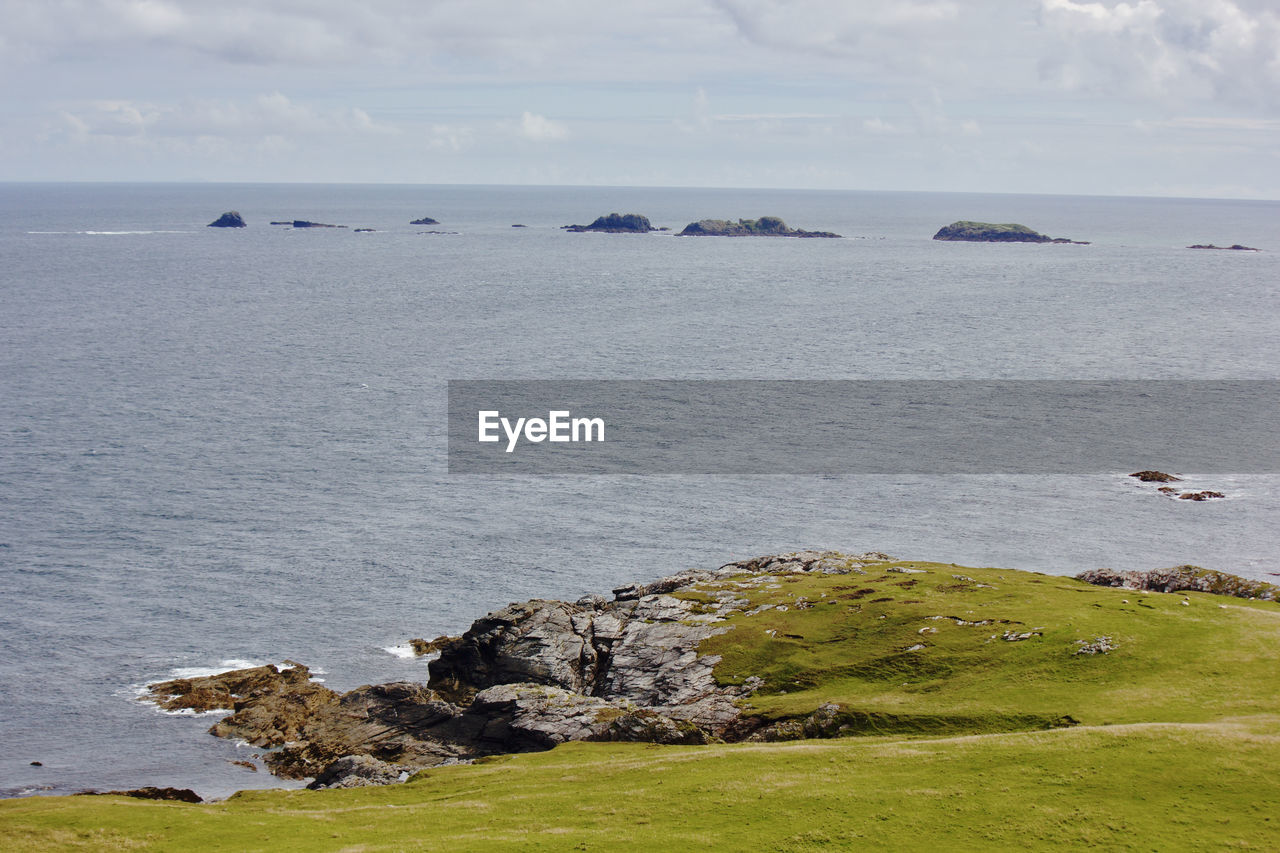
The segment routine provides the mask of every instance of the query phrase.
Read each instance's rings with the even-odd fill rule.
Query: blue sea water
[[[214,718],[165,716],[135,700],[143,683],[222,665],[302,660],[336,688],[427,674],[421,661],[397,656],[408,639],[460,631],[487,610],[530,597],[571,597],[692,567],[804,547],[886,551],[898,556],[1069,573],[1100,566],[1141,570],[1186,562],[1276,581],[1280,478],[1253,472],[1188,472],[1188,486],[1221,489],[1229,498],[1204,504],[1162,498],[1116,471],[1103,476],[647,477],[449,477],[445,462],[445,384],[448,379],[952,379],[1280,378],[1280,202],[733,190],[305,185],[6,185],[0,188],[0,796],[156,785],[191,787],[208,796],[285,783],[230,763],[254,751],[203,734]],[[794,227],[841,232],[846,240],[750,240],[566,233],[559,228],[612,211],[641,213],[676,230],[694,219],[781,216]],[[948,244],[929,237],[955,219],[1017,222],[1091,246]],[[245,214],[246,230],[203,227],[230,208]],[[1188,251],[1190,243],[1257,245],[1262,253]],[[287,230],[267,222],[299,218],[352,228]],[[440,226],[408,225],[427,214]]]

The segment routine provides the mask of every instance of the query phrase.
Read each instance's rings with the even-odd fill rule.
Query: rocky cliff
[[[699,583],[746,575],[748,585],[762,583],[778,572],[844,574],[888,558],[882,554],[850,556],[826,552],[804,552],[729,564],[715,571],[695,571],[614,590],[613,598],[592,594],[572,603],[540,599],[511,605],[477,620],[461,637],[440,638],[423,646],[439,651],[426,685],[405,682],[365,686],[341,695],[312,680],[307,667],[293,662],[150,685],[148,698],[167,710],[234,711],[209,730],[217,736],[241,739],[268,751],[264,760],[273,773],[288,778],[316,777],[315,787],[386,783],[418,769],[500,753],[546,749],[569,740],[693,743],[743,739],[760,724],[743,718],[737,700],[751,693],[757,682],[751,677],[731,686],[718,684],[713,671],[719,657],[699,654],[698,647],[706,639],[731,629],[723,622],[749,604],[733,591],[718,590],[707,600],[674,597],[671,593],[696,590]]]

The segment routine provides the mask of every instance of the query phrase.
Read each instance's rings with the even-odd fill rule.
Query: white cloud
[[[540,115],[525,111],[522,115],[519,126],[518,132],[523,138],[537,142],[561,141],[569,138],[569,129],[563,124]]]
[[[1261,107],[1272,111],[1280,109],[1280,12],[1272,4],[1227,0],[1138,0],[1134,3],[1075,2],[1071,0],[1042,0],[1040,22],[1048,41],[1040,67],[1043,77],[1066,89],[1109,95],[1118,92],[1137,97],[1157,97],[1172,103],[1211,99]]]

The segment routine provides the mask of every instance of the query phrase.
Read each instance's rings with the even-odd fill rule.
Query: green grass
[[[1199,594],[1167,595],[1092,587],[1061,577],[923,563],[868,566],[866,575],[774,577],[761,586],[739,588],[740,578],[706,585],[689,596],[709,604],[720,586],[752,600],[789,608],[733,617],[734,630],[707,641],[703,650],[723,655],[716,672],[728,683],[752,673],[766,679],[748,711],[784,728],[832,702],[852,738],[688,747],[588,743],[425,772],[406,785],[343,791],[254,791],[215,804],[191,805],[105,797],[33,798],[0,802],[0,829],[7,850],[309,851],[722,849],[727,850],[1183,850],[1280,849],[1280,605]],[[1108,635],[1118,647],[1106,655],[1073,655],[1077,641]],[[1041,636],[1007,643],[998,635],[1037,628]],[[968,626],[926,617],[942,615],[993,624]],[[1066,715],[1083,725],[1045,729]],[[908,574],[883,571],[890,566],[925,570]]]

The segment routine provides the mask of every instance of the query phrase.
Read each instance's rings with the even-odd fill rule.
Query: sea
[[[1280,478],[1272,471],[1182,471],[1186,487],[1220,490],[1228,497],[1203,503],[1166,498],[1119,470],[1076,474],[684,475],[510,476],[449,474],[446,459],[446,382],[463,379],[1280,379],[1280,202],[1016,195],[525,186],[0,184],[0,797],[158,786],[186,787],[215,799],[241,789],[297,785],[245,767],[260,751],[206,734],[217,716],[164,714],[137,698],[147,682],[241,666],[300,660],[333,689],[428,675],[407,642],[461,631],[485,612],[528,598],[565,598],[768,553],[815,547],[1066,575],[1097,567],[1140,570],[1187,564],[1280,581]],[[846,239],[678,238],[672,234],[696,219],[769,216]],[[945,243],[930,239],[941,226],[960,219],[1015,223],[1091,245]],[[632,235],[565,232],[609,212],[638,213],[674,231]],[[245,229],[205,227],[228,209],[244,215]],[[295,229],[268,223],[296,218],[350,227]],[[1188,250],[1196,243],[1257,246],[1262,252]]]

